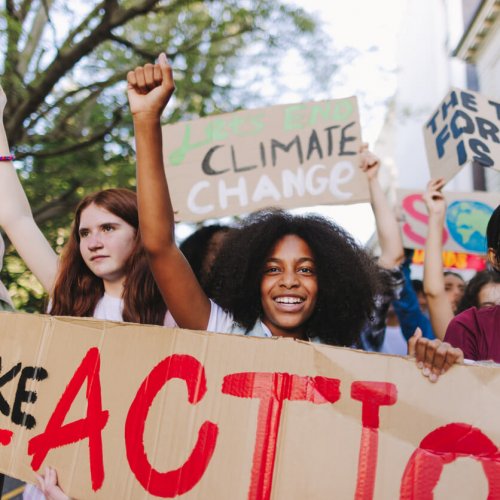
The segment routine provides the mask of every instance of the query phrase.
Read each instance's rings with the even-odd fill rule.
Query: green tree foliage
[[[5,114],[7,134],[19,161],[17,165],[36,220],[54,247],[60,249],[64,243],[75,206],[87,192],[114,186],[135,187],[135,175],[132,128],[125,93],[126,71],[155,59],[160,51],[165,50],[173,65],[177,88],[169,119],[173,121],[270,103],[283,90],[272,77],[285,52],[291,48],[301,55],[305,73],[322,75],[317,79],[326,85],[335,68],[335,57],[325,58],[325,38],[314,19],[301,10],[275,0],[104,0],[100,2],[69,0],[5,0],[5,7],[0,7],[0,66],[1,82],[9,99]],[[8,247],[2,278],[14,293],[17,306],[29,310],[43,310],[42,299],[43,293],[12,248]],[[264,86],[267,90],[267,101],[258,96]]]

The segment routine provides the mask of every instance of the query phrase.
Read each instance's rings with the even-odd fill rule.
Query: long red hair
[[[93,274],[85,263],[81,255],[79,229],[82,210],[93,204],[105,209],[122,219],[135,229],[136,233],[134,248],[126,263],[127,274],[124,286],[123,301],[124,299],[123,320],[129,322],[163,325],[166,312],[166,306],[150,271],[145,251],[142,244],[139,228],[137,198],[135,192],[125,189],[108,189],[86,196],[77,207],[69,239],[64,248],[60,259],[58,272],[52,296],[51,315],[63,315],[81,317],[91,317],[98,302],[104,294],[104,285],[102,279]]]

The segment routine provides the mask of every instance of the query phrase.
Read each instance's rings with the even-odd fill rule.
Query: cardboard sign
[[[404,498],[484,498],[497,498],[500,491],[500,427],[497,419],[500,408],[500,368],[489,366],[455,366],[434,385],[421,375],[413,360],[283,339],[262,339],[92,320],[9,313],[0,313],[0,471],[31,482],[34,471],[47,464],[57,468],[61,486],[72,498],[133,499],[158,498],[209,499]]]
[[[447,208],[445,226],[443,233],[443,248],[450,251],[483,255],[487,253],[486,228],[493,211],[500,203],[500,197],[499,193],[475,192],[466,193],[450,192],[444,192],[447,202]],[[428,215],[425,204],[422,198],[423,192],[399,189],[397,194],[402,226],[403,242],[405,248],[424,248],[427,234]]]
[[[358,155],[361,139],[357,101],[352,98],[278,106],[220,115],[163,127],[164,161],[176,218],[181,221],[196,221],[240,214],[271,206],[290,208],[322,204],[344,204],[367,201],[369,196],[367,182],[358,166]]]
[[[482,95],[469,90],[465,91],[453,87],[425,125],[423,129],[427,155],[431,174],[431,178],[443,178],[447,181],[454,177],[464,165],[473,162],[500,171],[500,103],[493,101]]]

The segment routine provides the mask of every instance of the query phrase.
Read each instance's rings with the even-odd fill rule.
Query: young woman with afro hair
[[[345,231],[323,217],[311,215],[301,216],[278,210],[265,210],[247,217],[241,226],[227,236],[212,269],[210,284],[211,298],[225,311],[230,311],[231,315],[227,317],[219,312],[222,317],[215,323],[212,313],[210,329],[221,328],[242,333],[268,335],[267,329],[275,335],[283,334],[305,339],[316,339],[327,344],[349,346],[356,344],[363,324],[368,320],[373,307],[377,271],[370,258]],[[302,291],[307,285],[308,280],[315,282],[315,294],[312,307],[308,310],[309,296]],[[290,270],[288,274],[285,250],[296,250],[300,251],[291,257]],[[288,334],[287,321],[292,325]],[[290,317],[297,317],[297,322],[293,322]],[[300,332],[297,336],[294,329]]]
[[[214,302],[208,298],[175,241],[173,210],[163,164],[160,117],[175,88],[171,69],[165,55],[161,54],[157,64],[147,64],[128,73],[128,96],[135,129],[137,160],[137,177],[140,225],[144,245],[157,283],[177,325],[184,328],[261,336],[286,336],[291,338],[312,339],[331,344],[349,346],[356,343],[360,328],[370,316],[376,287],[376,269],[371,260],[342,229],[320,217],[310,216],[294,216],[281,211],[262,211],[248,218],[241,227],[227,236],[213,269],[210,289]],[[409,350],[416,358],[417,364],[441,374],[461,358],[461,350],[428,342],[417,332],[409,345]],[[438,362],[434,367],[434,354],[440,347]]]
[[[275,209],[256,213],[227,235],[212,270],[209,288],[213,300],[209,299],[175,241],[173,211],[163,168],[161,132],[159,118],[174,89],[171,70],[162,54],[159,65],[146,65],[128,73],[128,94],[136,135],[139,214],[143,241],[157,283],[178,326],[184,328],[260,336],[283,336],[302,339],[314,339],[334,345],[351,346],[357,342],[360,329],[370,316],[376,284],[376,268],[369,257],[345,231],[323,218],[316,216],[295,216]]]

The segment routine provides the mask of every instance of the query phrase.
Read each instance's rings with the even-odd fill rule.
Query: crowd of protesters
[[[218,225],[202,227],[179,247],[176,242],[174,216],[163,165],[160,118],[174,90],[172,71],[163,53],[156,63],[137,68],[128,74],[128,96],[135,129],[137,156],[137,194],[125,189],[108,189],[86,197],[78,206],[68,241],[60,257],[53,251],[36,224],[12,163],[2,118],[7,98],[0,86],[0,226],[50,296],[46,312],[55,315],[68,315],[264,337],[279,336],[394,354],[412,354],[423,374],[434,382],[454,364],[464,359],[500,362],[500,206],[493,212],[486,231],[489,268],[466,283],[458,273],[444,273],[441,254],[446,205],[441,178],[429,181],[424,199],[430,217],[426,243],[423,282],[412,282],[410,274],[411,252],[405,251],[398,222],[378,180],[380,161],[365,145],[361,146],[359,167],[367,178],[381,255],[376,260],[345,231],[330,220],[316,215],[294,215],[278,209],[260,210],[230,227]],[[57,474],[50,468],[36,479],[47,498],[67,498],[57,486]],[[0,282],[0,310],[14,309],[5,287]],[[41,497],[39,490],[28,489],[26,496]],[[0,238],[0,266],[5,246]]]

